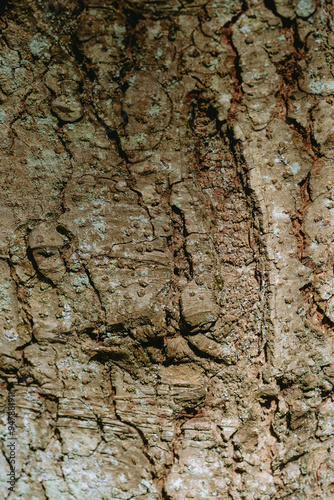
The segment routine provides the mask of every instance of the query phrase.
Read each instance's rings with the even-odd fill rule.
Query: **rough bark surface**
[[[15,392],[18,434],[16,493],[9,493],[4,473],[0,485],[1,498],[44,500],[120,499],[125,500],[244,499],[330,499],[334,497],[334,404],[333,400],[334,250],[334,10],[331,2],[308,0],[173,0],[163,1],[61,0],[12,0],[0,6],[0,162],[1,172],[0,239],[1,381],[2,438],[7,437],[6,410],[8,391]],[[2,446],[0,469],[8,472],[7,450]]]

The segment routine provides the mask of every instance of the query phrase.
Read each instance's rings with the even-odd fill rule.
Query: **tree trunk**
[[[334,317],[334,70],[334,8],[324,0],[185,0],[150,1],[74,0],[10,0],[0,7],[0,162],[1,174],[0,237],[1,409],[2,413],[1,498],[42,500],[279,499],[331,499],[334,495],[334,422],[332,345]]]

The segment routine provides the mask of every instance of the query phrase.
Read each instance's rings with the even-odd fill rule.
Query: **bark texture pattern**
[[[334,8],[324,0],[172,0],[162,1],[122,0],[11,0],[0,6],[0,167],[1,171],[0,238],[0,354],[2,437],[6,438],[6,405],[9,390],[16,394],[18,436],[16,493],[10,494],[3,474],[0,489],[1,498],[44,500],[151,500],[218,499],[222,500],[331,499],[334,495],[334,403],[333,399],[334,253]],[[0,470],[8,470],[6,446],[1,447]]]

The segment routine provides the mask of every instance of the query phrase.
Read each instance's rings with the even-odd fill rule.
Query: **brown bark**
[[[333,229],[334,88],[333,57],[334,37],[333,6],[324,0],[160,1],[63,0],[44,2],[11,0],[0,8],[0,163],[1,173],[0,236],[1,408],[3,412],[0,497],[49,500],[100,499],[172,500],[195,499],[331,499],[334,494],[333,444],[334,424],[332,339],[334,318]],[[6,475],[9,471],[8,394],[14,394],[17,436],[15,492],[9,493]]]

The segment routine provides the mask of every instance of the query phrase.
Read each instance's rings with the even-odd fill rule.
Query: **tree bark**
[[[0,167],[1,171],[0,238],[1,410],[2,414],[1,497],[41,500],[118,499],[126,500],[243,499],[331,499],[334,495],[333,325],[334,321],[334,134],[333,5],[323,0],[167,1],[57,0],[11,0],[0,7]],[[15,470],[10,459],[11,422],[16,431]],[[5,474],[15,473],[13,492]],[[9,411],[15,406],[15,421]]]

